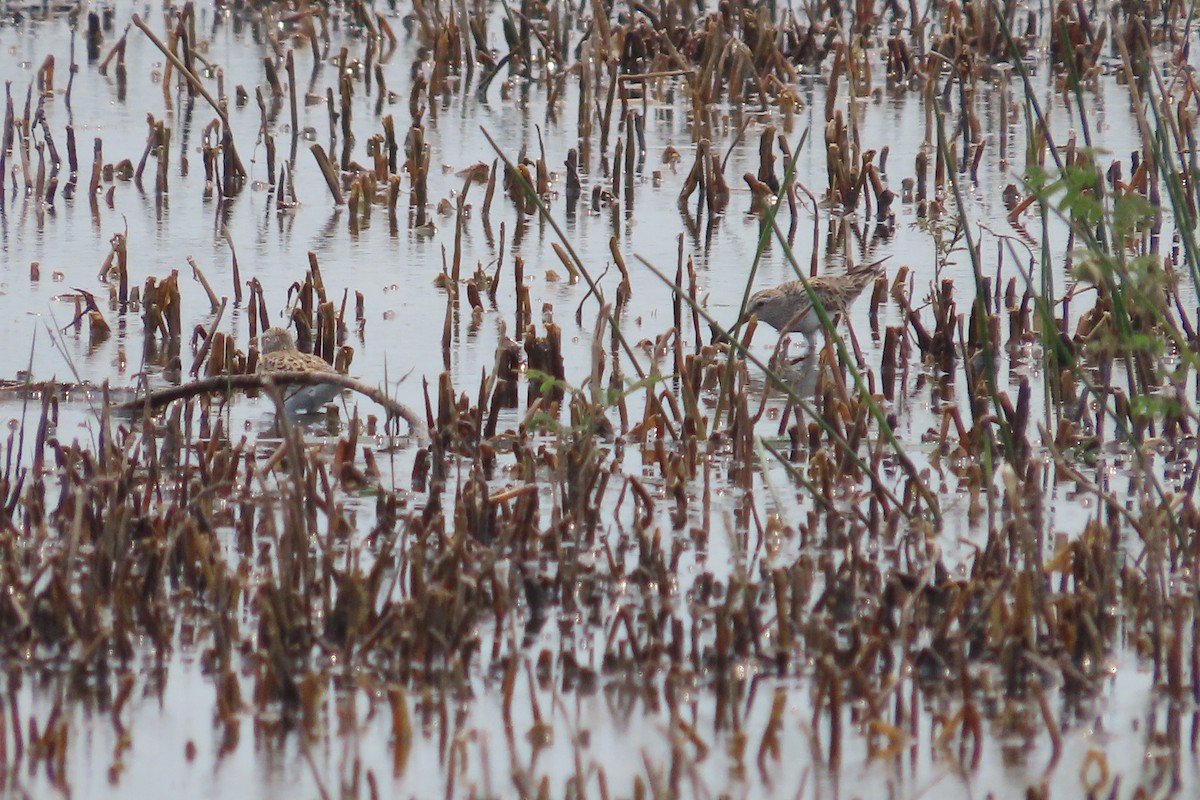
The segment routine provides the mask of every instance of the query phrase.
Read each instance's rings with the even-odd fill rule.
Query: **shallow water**
[[[1073,796],[1106,765],[1101,793],[1168,788],[1172,771],[1184,796],[1197,786],[1193,734],[1199,724],[1190,703],[1167,700],[1130,633],[1112,652],[1091,698],[1045,691],[1063,740],[1056,759],[1037,704],[987,710],[977,764],[964,768],[958,736],[944,733],[962,704],[898,670],[898,695],[880,701],[921,707],[906,741],[884,757],[870,751],[862,703],[843,708],[840,762],[829,765],[830,718],[817,703],[812,660],[801,652],[783,677],[751,657],[739,661],[728,680],[707,669],[672,687],[667,670],[644,672],[602,666],[615,625],[587,627],[556,606],[544,628],[497,630],[490,618],[479,622],[479,655],[465,688],[384,685],[364,666],[340,667],[335,653],[322,653],[324,692],[307,722],[249,706],[238,718],[236,740],[214,712],[216,679],[202,665],[213,634],[179,620],[162,673],[154,668],[153,642],[140,640],[130,698],[116,715],[67,699],[61,711],[72,720],[65,783],[86,797],[150,795],[369,796],[368,774],[383,796],[508,796],[531,793],[628,796],[680,769],[686,796],[1012,796],[1043,784],[1051,796]],[[249,349],[246,309],[233,304],[227,230],[237,249],[243,280],[259,279],[275,322],[314,252],[332,300],[365,296],[365,323],[351,326],[352,373],[418,410],[442,370],[472,399],[505,330],[513,334],[513,256],[523,257],[534,320],[548,303],[562,329],[567,384],[580,388],[589,376],[597,304],[584,282],[572,283],[551,247],[558,235],[537,217],[520,219],[499,188],[486,226],[481,185],[471,186],[462,240],[464,273],[495,267],[504,228],[505,266],[497,301],[474,326],[466,301],[452,315],[448,365],[441,349],[448,293],[435,281],[454,249],[455,217],[434,215],[436,231],[419,233],[375,207],[369,225],[353,230],[346,209],[336,208],[302,137],[292,173],[299,205],[280,213],[270,192],[253,93],[270,51],[207,6],[196,9],[206,58],[222,67],[226,92],[241,83],[252,92],[249,104],[230,107],[230,122],[252,183],[230,201],[205,198],[199,131],[215,116],[203,101],[174,90],[167,110],[159,83],[163,57],[135,27],[128,35],[126,96],[82,56],[67,105],[71,28],[65,15],[9,12],[0,26],[0,78],[10,83],[18,112],[37,67],[50,52],[57,58],[56,93],[45,100],[46,121],[61,152],[66,124],[75,125],[81,169],[79,194],[48,207],[8,190],[0,217],[0,313],[9,347],[0,350],[0,378],[68,381],[130,389],[166,383],[160,365],[148,364],[141,316],[108,304],[109,285],[97,278],[112,234],[128,229],[131,285],[180,270],[185,332],[213,321],[209,306],[185,259],[194,257],[218,294],[232,300],[219,327]],[[711,229],[689,230],[674,202],[695,153],[688,104],[662,91],[646,101],[646,163],[639,169],[633,205],[590,210],[590,187],[610,183],[599,157],[583,167],[583,195],[572,217],[557,175],[549,208],[572,246],[610,297],[620,278],[608,250],[613,235],[630,269],[633,293],[621,325],[631,343],[660,336],[672,325],[671,291],[634,257],[673,275],[680,247],[694,260],[700,296],[715,319],[733,324],[761,230],[740,175],[756,170],[762,125],[776,124],[800,150],[796,178],[820,196],[825,187],[825,80],[809,78],[798,87],[806,106],[789,120],[749,107],[717,107],[716,150],[727,154],[732,203]],[[615,472],[640,477],[660,501],[655,521],[678,569],[664,601],[633,583],[603,601],[607,619],[625,602],[663,606],[690,622],[697,579],[765,574],[806,554],[807,531],[823,529],[811,497],[764,453],[751,486],[757,514],[777,514],[790,532],[765,548],[752,536],[726,450],[709,457],[714,508],[691,502],[683,530],[671,532],[669,493],[655,462],[634,444],[613,455]],[[482,127],[510,159],[523,148],[536,158],[540,131],[552,170],[576,144],[577,81],[568,80],[555,123],[547,113],[544,87],[502,87],[502,74],[482,101],[456,92],[426,118],[431,202],[453,198],[463,185],[455,171],[496,158]],[[942,424],[934,382],[914,357],[909,381],[894,403],[896,433],[941,503],[946,523],[927,540],[956,580],[964,580],[988,533],[988,518],[968,520],[968,495],[923,435]],[[934,243],[914,204],[897,202],[895,227],[879,237],[868,219],[850,249],[855,264],[888,256],[889,279],[904,265],[912,269],[914,306],[938,277],[955,279],[965,314],[973,279],[966,253],[953,254],[936,276]],[[983,241],[985,271],[997,269],[997,234],[1021,237],[1006,221],[1001,191],[1024,165],[1025,120],[1012,116],[1006,166],[999,160],[996,101],[980,100],[988,149],[973,183],[962,173],[966,215]],[[864,148],[889,147],[886,181],[896,190],[924,143],[926,109],[916,92],[889,91],[857,102]],[[169,193],[160,199],[121,180],[92,207],[85,198],[93,137],[102,138],[104,162],[141,158],[148,113],[167,120],[172,133]],[[1086,97],[1097,145],[1119,158],[1142,147],[1125,88],[1109,72]],[[1093,496],[1052,480],[1043,499],[1046,558],[1099,517]],[[603,562],[609,547],[633,574],[638,560],[637,509],[614,480],[601,543],[576,558],[585,568]],[[64,695],[65,677],[32,668],[7,694],[11,720],[46,719]],[[417,442],[378,436],[363,442],[376,449],[385,488],[398,491],[412,510],[424,509],[424,496],[409,485]],[[846,248],[829,240],[830,214],[805,205],[792,245],[803,267],[814,249],[824,272],[845,266]],[[276,446],[268,398],[238,397],[223,411],[231,438],[256,437],[262,462]],[[400,41],[384,68],[395,102],[384,107],[404,128],[417,45],[390,14]],[[905,324],[898,306],[888,299],[873,330],[864,300],[848,315],[868,366],[879,367],[885,326]],[[1076,125],[1049,69],[1038,59],[1032,82],[1060,144]],[[86,330],[69,330],[76,288],[95,293],[114,332],[93,347]],[[100,423],[89,402],[63,402],[56,437],[95,444]],[[1042,393],[1037,345],[1019,357],[1001,354],[997,390],[1014,393],[1023,375]],[[354,101],[355,158],[378,127],[373,94],[359,80]],[[313,65],[307,46],[296,45],[298,83],[321,94],[337,80],[333,63]],[[761,289],[794,276],[779,242],[770,241],[753,286]],[[8,773],[5,791],[43,797],[57,781],[44,769]],[[414,723],[411,750],[399,754],[387,690],[400,691]],[[365,535],[376,523],[375,497],[340,495],[355,532]],[[299,126],[328,148],[328,113],[323,101],[299,106]],[[161,34],[161,11],[118,2],[104,54],[135,9]],[[1056,287],[1064,286],[1065,225],[1049,221]],[[835,545],[815,555],[818,579],[830,579],[851,553]],[[1108,490],[1122,494],[1125,452],[1101,453]],[[885,571],[899,544],[863,542],[861,557]],[[557,657],[571,650],[595,685],[578,689]],[[755,432],[780,446],[777,397]],[[272,123],[283,161],[290,141],[287,100]],[[328,450],[346,430],[345,413],[329,439],[318,422],[304,430]],[[254,638],[256,614],[247,600],[236,609],[241,637]],[[343,21],[332,41],[358,53],[362,36]],[[9,398],[0,410],[16,426],[36,412]],[[523,406],[500,415],[499,431],[515,430],[526,414]],[[751,350],[765,361],[776,339],[760,329]],[[545,487],[540,523],[550,526],[556,489]],[[237,667],[247,700],[256,664],[249,658]],[[1043,234],[1032,210],[1025,217],[1035,250]],[[630,393],[630,417],[643,418],[644,393]],[[222,528],[220,548],[236,564],[234,537]],[[353,536],[335,552],[374,553]],[[683,154],[677,169],[660,163],[668,146]],[[518,662],[506,714],[504,674]],[[841,499],[846,508],[866,501],[862,489]],[[181,349],[185,372],[193,357],[190,338]],[[764,744],[778,723],[779,753]],[[561,567],[544,559],[534,568],[551,575]],[[495,491],[515,485],[500,469]],[[1195,294],[1184,284],[1181,302],[1193,308]],[[708,530],[701,543],[684,533],[693,527]],[[1087,304],[1071,306],[1072,329]],[[534,679],[543,652],[552,666]],[[382,413],[363,399],[361,415]],[[1006,251],[1004,279],[1016,274]]]

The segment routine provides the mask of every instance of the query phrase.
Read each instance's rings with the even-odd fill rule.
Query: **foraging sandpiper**
[[[812,336],[822,329],[819,315],[813,312],[809,294],[801,280],[793,280],[755,293],[750,299],[747,309],[747,317],[751,314],[781,332],[800,332],[813,345]],[[808,278],[807,284],[830,316],[845,311],[877,276],[883,273],[882,265],[886,258],[870,264],[854,267],[844,275],[827,275]]]
[[[260,355],[257,368],[258,373],[273,373],[292,372],[317,374],[324,373],[337,374],[333,367],[319,356],[299,351],[289,330],[281,327],[272,327],[260,335]],[[290,415],[319,410],[339,394],[341,387],[330,383],[293,386],[285,388],[285,409]]]

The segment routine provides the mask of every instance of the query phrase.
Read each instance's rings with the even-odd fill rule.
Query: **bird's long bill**
[[[725,344],[731,344],[731,339],[727,331],[739,326],[745,322],[744,318],[739,318],[732,327],[725,330],[721,329],[716,323],[709,322],[711,336],[710,345]]]
[[[731,344],[732,342],[728,332],[743,326],[750,326],[753,320],[753,327],[744,329],[742,335],[743,341],[747,340],[748,333],[757,328],[757,317],[752,314],[747,314],[738,318],[733,325],[724,330],[714,323],[709,323],[711,335],[710,344],[714,345],[721,344]]]
[[[865,266],[861,265],[855,267],[848,271],[848,274],[873,273],[879,271],[878,268],[893,256],[890,254]]]

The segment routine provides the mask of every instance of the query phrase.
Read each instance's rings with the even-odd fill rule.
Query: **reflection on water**
[[[0,350],[0,405],[10,425],[2,487],[9,529],[0,538],[7,681],[0,708],[0,786],[5,794],[348,796],[959,796],[1189,794],[1197,781],[1183,732],[1196,729],[1191,495],[1196,469],[1186,375],[1156,394],[1134,390],[1157,363],[1110,353],[1063,380],[1046,368],[1045,321],[1033,295],[1071,282],[1064,254],[1083,246],[1066,222],[1091,206],[1009,218],[1005,188],[1050,153],[1084,157],[1077,105],[1084,98],[1100,172],[1144,147],[1124,79],[1101,61],[1077,97],[1051,65],[1051,12],[1030,9],[1027,66],[1057,147],[1043,144],[1014,70],[952,59],[951,37],[978,23],[980,49],[1000,35],[972,6],[886,11],[889,22],[848,38],[844,25],[798,36],[791,11],[726,3],[701,20],[686,6],[614,8],[606,31],[588,17],[603,7],[189,5],[171,10],[114,6],[6,5],[0,31],[9,115],[0,210],[0,302],[9,346]],[[227,365],[250,363],[252,332],[290,322],[353,348],[349,372],[433,420],[431,447],[394,432],[380,407],[347,393],[328,411],[277,420],[265,394],[193,397],[157,416],[102,408],[204,374],[200,348],[210,331],[228,336]],[[852,304],[837,327],[844,353],[818,335],[812,348],[760,326],[749,349],[785,386],[700,335],[706,324],[636,257],[674,279],[717,324],[732,326],[748,292],[796,277],[783,243],[826,275],[890,253],[885,290]],[[1054,305],[1072,350],[1101,349],[1120,315],[1088,289]],[[951,193],[921,187],[955,176],[989,290],[980,291]],[[777,135],[795,155],[797,188],[770,227],[763,212],[786,162]],[[200,76],[215,109],[131,20],[134,11]],[[886,83],[887,66],[932,51],[936,33],[946,65]],[[970,355],[976,307],[989,305],[1002,348]],[[1165,62],[1186,35],[1171,3],[1152,36]],[[933,108],[945,110],[960,167],[938,160]],[[1119,196],[1168,192],[1126,162]],[[516,189],[501,154],[542,194],[549,220]],[[1133,416],[1153,399],[1181,402],[1143,426]],[[1182,69],[1172,87],[1183,119],[1193,87]],[[1182,279],[1171,316],[1196,305]],[[225,115],[245,173],[239,178],[220,117]],[[471,75],[439,62],[472,51]],[[788,68],[760,63],[774,41]],[[1076,50],[1108,46],[1078,34]],[[1130,231],[1129,254],[1151,240]]]

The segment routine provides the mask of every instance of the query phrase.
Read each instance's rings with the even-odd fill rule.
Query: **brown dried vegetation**
[[[257,740],[314,742],[350,728],[356,696],[387,719],[393,776],[404,777],[416,738],[436,739],[446,795],[688,796],[709,790],[697,767],[722,746],[732,786],[757,767],[759,786],[772,788],[772,770],[799,748],[835,782],[851,748],[902,773],[927,755],[952,772],[973,773],[994,736],[1004,749],[1046,748],[1051,768],[1063,757],[1063,728],[1085,718],[1109,683],[1114,652],[1131,650],[1165,702],[1144,721],[1154,747],[1136,791],[1179,790],[1199,704],[1195,405],[1185,402],[1197,343],[1179,276],[1197,268],[1193,241],[1161,254],[1162,211],[1103,237],[1083,201],[1063,210],[1080,283],[1057,297],[1033,255],[1018,260],[1025,211],[1049,207],[1047,183],[1031,178],[1008,198],[1017,235],[1000,237],[987,275],[960,196],[989,147],[1007,164],[1010,143],[983,137],[979,114],[1027,115],[1026,165],[1075,176],[1074,198],[1161,208],[1168,191],[1182,236],[1193,235],[1197,189],[1193,121],[1200,91],[1180,64],[1169,103],[1152,55],[1178,47],[1183,5],[1119,4],[1101,25],[1065,0],[1043,22],[1009,4],[942,4],[925,12],[867,1],[813,5],[806,16],[730,1],[704,14],[693,3],[522,5],[497,18],[479,4],[415,3],[400,20],[366,5],[261,4],[220,9],[218,25],[248,26],[270,51],[255,98],[276,211],[294,207],[299,123],[295,45],[337,69],[326,91],[330,147],[310,147],[329,193],[355,236],[382,206],[391,228],[433,229],[428,122],[457,101],[540,90],[556,126],[569,80],[578,83],[579,113],[562,193],[569,219],[590,180],[590,213],[631,214],[644,171],[648,98],[681,97],[692,118],[694,154],[663,153],[663,170],[679,168],[676,204],[689,232],[710,229],[739,202],[763,220],[764,236],[793,243],[803,214],[831,208],[824,238],[844,261],[890,239],[897,201],[914,205],[944,254],[960,244],[972,266],[974,286],[902,269],[867,290],[881,361],[869,363],[855,336],[835,337],[794,371],[782,345],[768,365],[753,356],[754,321],[704,342],[696,268],[680,237],[670,328],[634,344],[624,309],[638,286],[613,236],[614,299],[562,236],[557,264],[589,287],[574,316],[593,335],[588,364],[565,364],[561,311],[549,306],[534,318],[523,258],[500,241],[494,273],[463,261],[474,183],[488,241],[494,202],[552,226],[556,184],[545,149],[472,165],[442,210],[456,229],[440,278],[447,301],[442,372],[425,383],[425,408],[415,413],[365,382],[343,382],[385,408],[387,420],[353,418],[315,446],[312,428],[284,414],[281,386],[319,377],[255,375],[257,351],[219,328],[227,302],[191,262],[214,315],[208,325],[183,319],[179,270],[131,287],[127,232],[114,234],[100,271],[111,298],[76,289],[74,325],[100,343],[112,333],[105,314],[140,313],[147,364],[193,382],[119,403],[95,389],[95,440],[70,442],[58,428],[60,405],[87,387],[16,381],[2,390],[29,410],[0,446],[0,653],[8,681],[0,700],[0,790],[20,794],[30,774],[68,792],[73,706],[109,716],[118,734],[109,780],[119,785],[128,737],[123,715],[134,689],[161,697],[182,652],[197,659],[212,688],[217,763],[237,750],[246,724]],[[1072,139],[1057,147],[1020,66],[1043,45],[1065,96],[1111,66],[1150,98],[1142,149],[1126,165]],[[172,69],[217,115],[199,134],[207,195],[229,202],[247,188],[222,89],[199,52],[192,2],[130,22],[164,55],[164,102]],[[286,317],[301,347],[346,370],[354,353],[347,331],[364,332],[363,294],[348,320],[349,287],[331,294],[313,252],[302,278],[286,289]],[[18,114],[9,86],[0,177],[10,156],[41,213],[78,192],[74,128],[67,126],[70,179],[57,198],[57,157],[46,180],[42,153],[54,141],[41,107]],[[884,93],[917,95],[927,106],[926,142],[902,196],[887,186],[887,142],[871,142],[856,101]],[[662,723],[665,746],[638,766],[609,763],[586,747],[587,719],[567,699],[595,697]],[[169,193],[171,127],[151,115],[141,163],[107,164],[97,137],[87,193],[94,212],[156,157],[155,202]],[[829,81],[823,127],[799,144],[826,148],[821,202],[797,180],[790,134],[803,101],[797,82],[814,73]],[[456,386],[449,367],[462,307],[471,318],[496,312],[514,324],[476,385]],[[462,775],[488,758],[466,715],[479,689],[501,695],[508,783],[488,790]],[[772,120],[758,133],[759,170],[726,179],[727,148],[747,131],[722,129],[716,106],[752,106]],[[397,132],[383,66],[399,46],[395,23],[419,45],[405,131]],[[278,436],[255,441],[230,429],[224,408],[256,389],[277,406]],[[262,284],[236,274],[233,287],[251,342],[271,320]],[[1058,533],[1051,504],[1060,492],[1084,496],[1095,510],[1077,536]],[[536,756],[558,736],[571,736],[575,775],[553,788]],[[914,396],[927,397],[936,422],[916,443],[897,440],[897,416]],[[1093,796],[1115,796],[1121,787],[1098,749],[1080,767]],[[1018,373],[1014,395],[996,386],[1001,353],[1013,367],[1044,370],[1045,399]],[[1092,462],[1110,450],[1131,461],[1127,492],[1117,493]],[[379,776],[355,754],[341,796],[376,795]],[[380,460],[415,448],[405,486],[384,480]],[[942,548],[970,527],[975,556],[950,570]],[[285,98],[290,107],[291,155],[278,161],[275,138]],[[101,19],[89,13],[85,40],[92,62],[102,50]],[[127,29],[98,68],[124,73]],[[37,92],[54,92],[54,58],[36,70]],[[356,92],[375,93],[375,120],[362,121]],[[22,688],[28,681],[54,699],[31,710]],[[1171,372],[1148,340],[1166,341],[1182,372]],[[512,280],[515,306],[497,309],[497,285]],[[748,713],[764,691],[774,692],[766,718]],[[889,302],[900,324],[878,328]],[[354,499],[374,504],[365,528]]]

